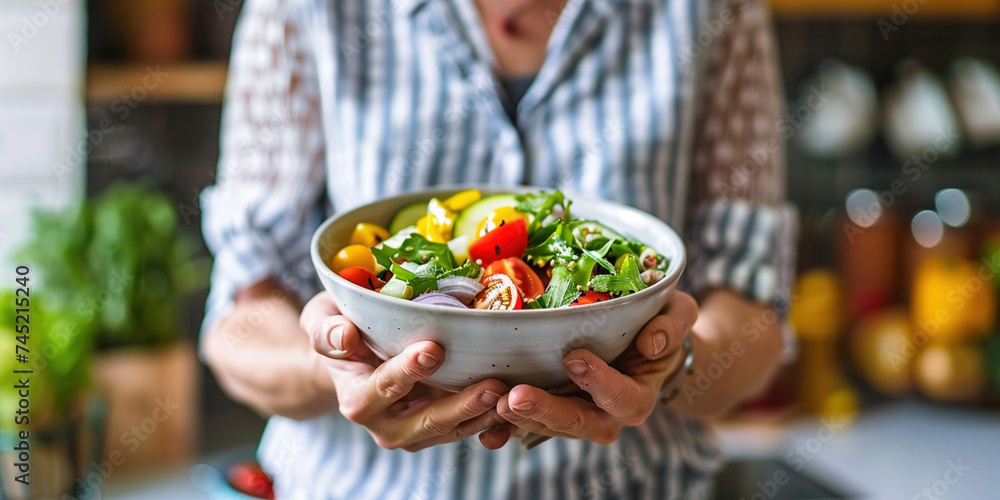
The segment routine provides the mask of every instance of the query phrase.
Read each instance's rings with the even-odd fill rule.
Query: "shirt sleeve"
[[[796,211],[785,201],[785,128],[783,124],[783,93],[774,38],[766,5],[760,0],[728,0],[710,16],[726,27],[692,64],[698,64],[701,71],[697,92],[691,204],[687,229],[689,258],[687,285],[697,297],[718,286],[730,288],[756,301],[773,303],[780,312],[786,309],[791,278],[794,270],[794,241],[797,222]]]
[[[204,190],[200,198],[205,239],[214,257],[210,292],[202,331],[207,330],[228,313],[235,293],[265,278],[275,278],[304,299],[317,289],[309,255],[309,245],[312,234],[322,218],[325,177],[324,165],[325,153],[321,124],[317,75],[309,43],[301,29],[305,13],[295,12],[283,0],[250,0],[244,3],[235,34],[222,117],[220,156],[215,185]]]

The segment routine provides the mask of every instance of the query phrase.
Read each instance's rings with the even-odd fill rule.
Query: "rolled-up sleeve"
[[[244,3],[235,35],[223,111],[220,156],[215,185],[204,190],[201,199],[204,237],[215,258],[203,331],[210,328],[231,310],[234,293],[266,278],[275,278],[304,299],[315,290],[314,273],[309,262],[309,241],[322,216],[324,203],[325,159],[317,77],[310,46],[301,28],[304,14],[281,0],[250,0]]]
[[[727,26],[696,62],[700,71],[695,128],[694,172],[692,178],[693,197],[687,229],[689,248],[688,286],[697,296],[717,287],[730,288],[756,301],[785,305],[795,264],[794,245],[797,223],[796,210],[785,201],[785,141],[790,130],[782,120],[784,106],[775,43],[766,6],[759,0],[734,0],[725,2],[711,15]]]

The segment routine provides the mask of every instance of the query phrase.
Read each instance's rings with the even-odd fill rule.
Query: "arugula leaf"
[[[553,223],[555,227],[549,236],[542,242],[525,250],[523,258],[526,262],[535,263],[542,261],[547,262],[554,259],[558,262],[567,263],[577,259],[577,250],[572,237],[572,233],[562,221],[557,221]]]
[[[386,269],[390,269],[393,263],[392,257],[398,249],[383,245],[381,248],[372,246],[371,251],[376,259],[377,263]]]
[[[565,213],[564,218],[568,217],[569,209],[569,204],[561,191],[557,191],[550,193],[544,191],[537,193],[530,193],[516,196],[519,202],[515,209],[519,211],[532,214],[533,218],[531,223],[528,227],[528,234],[531,235],[541,227],[544,222],[545,218],[552,214],[555,206],[559,206],[563,207]]]
[[[613,265],[607,261],[604,257],[610,249],[614,242],[609,240],[605,245],[596,251],[590,250],[586,248],[582,248],[584,255],[584,260],[588,259],[588,258],[593,260],[610,273],[614,275],[615,270]]]
[[[382,247],[381,253],[388,253],[393,260],[403,259],[420,264],[424,264],[434,259],[447,271],[457,266],[454,257],[447,244],[441,243],[431,242],[421,235],[414,233],[407,238],[398,249]],[[379,254],[375,253],[376,260],[379,261]]]
[[[413,289],[414,297],[438,289],[437,280],[451,276],[463,276],[471,278],[477,278],[481,272],[481,266],[469,260],[461,266],[446,270],[438,260],[431,260],[411,271],[399,264],[391,263],[389,270],[393,273],[394,278],[407,283]]]
[[[595,251],[583,249],[584,254],[573,271],[572,278],[575,284],[583,287],[587,287],[593,273],[594,266],[600,264],[604,269],[608,270],[611,274],[615,274],[614,266],[609,263],[604,257],[612,246],[613,240],[606,240],[604,245]]]
[[[642,281],[639,274],[636,258],[632,255],[628,255],[623,262],[620,270],[617,275],[610,275],[610,274],[594,276],[591,282],[591,289],[600,292],[606,292],[623,295],[639,291],[647,287]]]
[[[452,276],[460,276],[474,279],[478,278],[482,271],[482,267],[474,261],[468,259],[463,265],[444,272],[438,275],[436,279],[441,279]]]
[[[414,296],[418,296],[425,293],[437,290],[437,278],[433,276],[419,276],[418,276],[408,282],[408,283],[413,289]]]
[[[551,278],[545,293],[536,299],[538,306],[533,306],[533,308],[555,308],[567,305],[573,301],[579,294],[577,287],[572,278],[571,273],[567,267],[560,265],[553,268]]]

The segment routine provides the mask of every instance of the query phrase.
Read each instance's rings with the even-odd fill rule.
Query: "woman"
[[[773,43],[765,8],[754,0],[437,0],[247,0],[236,35],[225,111],[218,185],[203,194],[205,236],[216,257],[202,353],[228,394],[271,417],[258,453],[281,498],[571,498],[580,497],[668,498],[705,496],[719,456],[697,419],[723,411],[763,387],[778,363],[784,341],[771,302],[777,298],[790,269],[788,223],[783,207],[783,149],[779,138],[780,96]],[[456,182],[547,186],[633,204],[685,229],[690,253],[686,287],[644,329],[614,369],[583,349],[567,354],[565,370],[585,394],[555,396],[529,386],[506,387],[497,380],[486,380],[453,395],[420,384],[448,355],[439,345],[421,341],[383,364],[370,352],[325,294],[318,294],[308,256],[308,241],[326,209],[342,210],[421,186]],[[712,373],[705,380],[682,372],[684,338],[691,338],[695,373]],[[506,442],[533,434],[556,437],[530,450]],[[668,404],[659,403],[661,387],[676,379],[682,392]]]

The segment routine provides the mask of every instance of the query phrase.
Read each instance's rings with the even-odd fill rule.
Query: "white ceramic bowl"
[[[450,390],[458,390],[486,378],[496,378],[512,386],[523,383],[549,389],[569,383],[562,364],[563,356],[576,348],[587,348],[606,361],[613,360],[627,348],[643,325],[657,314],[675,289],[686,262],[684,246],[678,234],[660,219],[634,208],[609,201],[572,197],[571,212],[574,218],[594,219],[625,235],[646,243],[671,260],[665,277],[654,285],[631,295],[589,305],[537,310],[493,311],[454,308],[416,303],[380,294],[355,285],[337,275],[327,267],[330,257],[346,245],[357,222],[368,222],[386,225],[395,212],[406,205],[436,197],[442,199],[463,189],[476,188],[487,194],[523,191],[539,191],[545,188],[511,188],[476,186],[452,186],[421,191],[386,199],[336,215],[323,223],[312,238],[311,257],[322,282],[344,315],[355,324],[365,340],[382,359],[397,355],[407,346],[417,341],[431,340],[442,346],[446,355],[443,365],[424,382]]]

